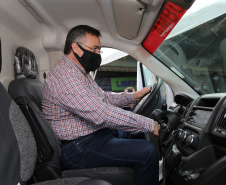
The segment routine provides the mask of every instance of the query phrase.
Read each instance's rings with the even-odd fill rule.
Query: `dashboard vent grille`
[[[221,115],[218,123],[217,124],[218,129],[219,128],[226,129],[226,109],[224,109],[223,113]]]

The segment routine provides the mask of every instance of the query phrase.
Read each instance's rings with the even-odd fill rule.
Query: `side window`
[[[153,86],[157,81],[157,80],[156,76],[152,73],[143,65],[142,66],[143,73],[144,79],[144,87],[153,87]]]
[[[144,87],[153,87],[155,83],[157,83],[158,80],[161,80],[157,77],[142,64],[139,64],[141,69],[140,75],[143,77],[141,77],[143,80],[143,85],[140,87],[140,85],[138,81],[138,85],[140,88]],[[174,101],[174,95],[172,90],[164,81],[160,88],[160,90],[161,100],[165,99],[168,106],[169,107]],[[138,74],[139,76],[139,71]]]
[[[132,57],[126,53],[123,52],[115,49],[109,48],[102,48],[103,52],[103,54],[101,54],[102,58],[102,62],[100,67],[95,73],[95,80],[98,85],[105,91],[119,92],[123,92],[127,87],[133,87],[136,91],[137,89],[137,60]]]

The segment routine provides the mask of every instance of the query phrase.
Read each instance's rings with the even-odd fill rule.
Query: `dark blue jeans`
[[[114,130],[107,129],[103,129],[87,136],[77,139],[72,142],[61,147],[61,165],[66,169],[78,169],[100,167],[105,167],[124,166],[133,167],[136,173],[136,177],[137,185],[157,185],[159,176],[159,164],[158,155],[155,146],[151,143],[145,140],[139,139],[120,139],[114,136]]]

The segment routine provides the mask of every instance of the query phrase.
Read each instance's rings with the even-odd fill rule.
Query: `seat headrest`
[[[34,54],[29,49],[22,47],[18,47],[16,50],[15,56],[15,60],[14,64],[15,74],[17,79],[26,78],[35,79],[37,80],[39,76],[38,67],[36,59]]]

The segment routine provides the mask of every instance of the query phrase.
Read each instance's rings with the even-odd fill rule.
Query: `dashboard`
[[[220,184],[224,184],[226,179],[225,175],[226,173],[226,147],[225,143],[226,139],[226,93],[214,94],[204,95],[194,100],[185,95],[181,94],[175,97],[176,103],[180,105],[174,110],[184,109],[181,115],[181,125],[178,126],[176,138],[174,142],[165,157],[166,159],[166,171],[169,171],[171,181],[176,185],[183,184],[202,185]]]
[[[206,95],[199,98],[195,100],[187,110],[186,114],[184,118],[182,127],[179,131],[178,136],[178,142],[177,144],[180,149],[185,155],[189,155],[198,149],[214,143],[211,139],[216,136],[219,137],[219,141],[216,144],[225,146],[223,142],[224,141],[220,142],[220,138],[224,138],[226,135],[226,122],[225,118],[226,110],[226,94],[216,94]],[[208,143],[205,139],[209,140]]]

